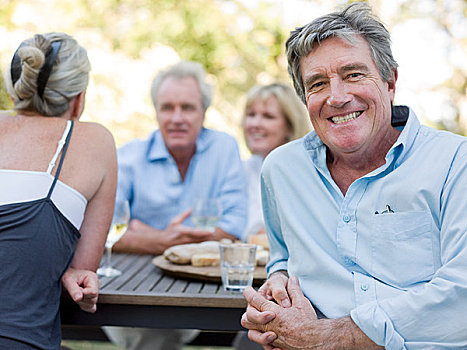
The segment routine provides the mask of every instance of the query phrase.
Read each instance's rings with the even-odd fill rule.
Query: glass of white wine
[[[207,230],[213,233],[222,215],[222,209],[220,200],[216,198],[203,198],[195,200],[193,206],[192,210],[191,219],[196,228]]]
[[[112,267],[111,262],[111,256],[112,248],[117,241],[123,236],[127,229],[130,218],[130,212],[129,205],[128,201],[120,201],[115,203],[115,208],[111,226],[105,245],[106,251],[106,260],[104,264],[97,271],[98,276],[115,277],[121,275],[121,271],[118,270]]]

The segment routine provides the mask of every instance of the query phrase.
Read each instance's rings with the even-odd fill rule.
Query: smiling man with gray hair
[[[263,206],[271,256],[268,266],[268,279],[258,292],[248,287],[244,294],[249,304],[241,322],[249,330],[249,337],[266,348],[300,349],[467,349],[467,343],[467,219],[467,138],[420,125],[415,113],[407,106],[393,106],[397,75],[397,64],[392,56],[388,32],[366,3],[356,2],[340,11],[323,16],[292,32],[286,44],[290,72],[297,93],[306,105],[314,130],[303,138],[277,148],[265,160],[262,172]],[[318,319],[319,310],[326,317]]]

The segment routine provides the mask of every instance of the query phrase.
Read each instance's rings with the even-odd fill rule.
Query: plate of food
[[[219,242],[215,241],[208,241],[206,242],[180,245],[174,246],[166,250],[163,255],[156,256],[152,261],[153,264],[162,270],[166,274],[184,278],[196,279],[213,282],[221,282],[219,247]],[[269,258],[269,252],[258,245],[257,256],[257,264],[254,273],[254,278],[253,282],[255,285],[262,284],[267,277],[265,266]]]

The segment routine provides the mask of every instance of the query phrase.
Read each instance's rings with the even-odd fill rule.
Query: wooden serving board
[[[196,279],[213,282],[221,283],[221,274],[219,266],[196,267],[189,265],[180,265],[174,264],[167,260],[162,254],[153,258],[152,263],[163,271],[164,273],[178,277]],[[260,285],[266,280],[267,276],[266,270],[264,266],[256,266],[254,273],[254,278],[253,283],[256,285]]]

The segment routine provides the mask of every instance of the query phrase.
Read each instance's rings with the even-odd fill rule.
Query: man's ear
[[[396,87],[396,83],[398,76],[398,72],[397,68],[393,70],[393,73],[391,79],[387,82],[388,84],[388,91],[391,96],[391,101],[395,100],[394,99]]]

